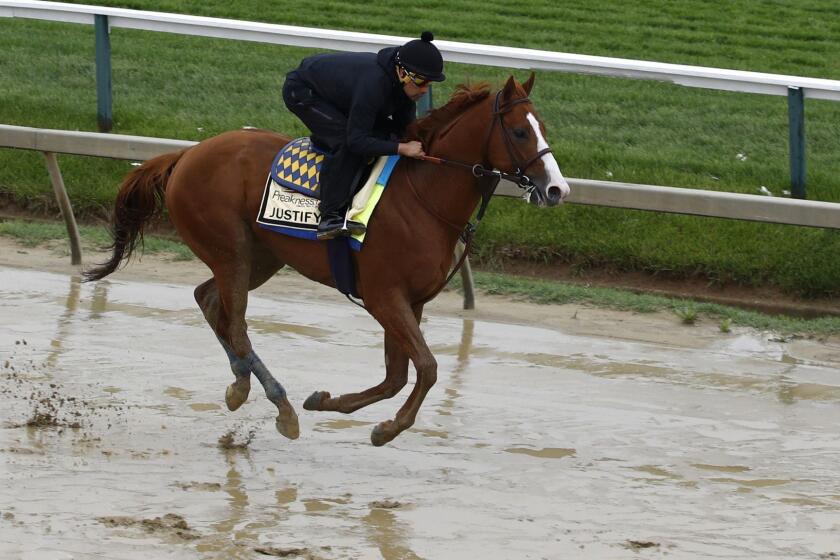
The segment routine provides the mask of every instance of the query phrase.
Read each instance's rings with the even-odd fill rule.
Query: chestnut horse
[[[534,82],[534,74],[522,85],[511,76],[502,90],[492,94],[486,86],[458,88],[449,103],[412,124],[406,134],[423,142],[426,152],[452,165],[438,165],[419,160],[401,158],[370,221],[363,249],[354,255],[357,288],[366,309],[384,328],[385,380],[365,391],[333,397],[329,392],[315,392],[302,404],[305,410],[350,412],[395,395],[407,384],[409,359],[416,369],[416,384],[394,419],[377,424],[370,437],[375,446],[384,445],[413,424],[424,397],[437,380],[437,364],[419,328],[423,305],[442,289],[453,262],[453,250],[480,201],[487,201],[500,176],[514,177],[526,190],[526,199],[540,206],[557,206],[570,191],[546,143],[544,127],[528,97]],[[224,133],[183,151],[162,155],[144,163],[125,178],[116,197],[112,230],[114,241],[110,260],[85,272],[86,280],[100,280],[129,259],[148,221],[167,207],[170,219],[186,244],[211,269],[213,277],[194,289],[195,299],[229,357],[235,381],[227,388],[225,398],[229,410],[236,410],[248,399],[251,372],[261,381],[268,399],[278,408],[277,431],[292,440],[299,436],[298,418],[281,384],[277,382],[252,348],[245,321],[248,292],[260,286],[286,264],[312,280],[333,287],[326,243],[281,235],[259,227],[255,222],[272,159],[291,138],[267,131],[243,130]]]

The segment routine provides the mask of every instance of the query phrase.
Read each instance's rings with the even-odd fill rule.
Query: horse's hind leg
[[[295,439],[299,436],[298,418],[287,398],[285,390],[273,376],[253,350],[247,331],[245,319],[248,291],[261,285],[283,266],[272,257],[255,258],[249,267],[248,259],[243,257],[237,262],[229,262],[211,267],[215,277],[199,286],[195,292],[196,299],[204,314],[219,339],[229,358],[236,379],[226,390],[226,403],[231,410],[237,409],[247,398],[250,387],[250,373],[254,373],[263,386],[267,397],[279,409],[275,427],[284,436]]]
[[[217,334],[217,338],[228,356],[235,381],[227,387],[225,398],[228,410],[235,411],[247,400],[250,390],[250,379],[251,371],[247,360],[236,356],[230,346],[222,337]],[[197,287],[194,292],[195,298],[207,321],[215,333],[218,333],[217,326],[219,315],[221,311],[221,306],[218,289],[215,278],[211,278]]]
[[[319,391],[312,394],[303,404],[304,409],[322,411],[336,411],[344,413],[350,413],[381,400],[393,397],[406,385],[407,379],[409,358],[396,339],[386,332],[384,341],[386,376],[383,382],[362,392],[345,394],[338,397],[331,397],[330,393],[325,391]],[[414,310],[418,325],[422,314],[422,306]]]

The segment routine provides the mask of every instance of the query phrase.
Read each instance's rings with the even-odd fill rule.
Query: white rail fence
[[[567,178],[572,190],[567,202],[572,203],[692,215],[835,229],[840,229],[840,204],[766,196],[649,185]],[[0,125],[0,148],[14,148],[40,151],[46,153],[59,153],[142,161],[163,153],[195,145],[192,141],[90,132],[67,131],[4,125]],[[522,192],[515,184],[503,182],[496,193],[501,196],[520,197]]]
[[[692,215],[835,229],[840,229],[840,204],[833,203],[681,188],[568,178],[572,192],[567,202],[573,203]],[[55,130],[5,125],[0,125],[0,148],[16,148],[43,152],[46,156],[58,202],[67,223],[72,243],[78,244],[78,234],[74,235],[75,221],[54,154],[58,153],[132,160],[145,160],[160,154],[192,146],[197,142],[126,135]],[[511,183],[503,182],[496,193],[501,196],[519,197],[522,191]]]
[[[685,86],[732,91],[787,96],[789,87],[803,89],[805,97],[840,101],[840,81],[763,73],[575,54],[529,49],[435,40],[446,61],[489,66],[583,73],[673,82]],[[117,27],[296,46],[349,51],[370,51],[405,43],[410,38],[386,35],[330,30],[169,13],[33,0],[0,0],[0,16],[94,24],[96,15],[107,16],[109,27]]]

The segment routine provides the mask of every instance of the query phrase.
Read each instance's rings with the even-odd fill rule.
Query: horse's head
[[[493,101],[493,115],[494,121],[487,139],[487,159],[490,164],[503,172],[512,173],[520,177],[520,185],[526,189],[525,197],[528,202],[540,206],[557,206],[570,194],[570,187],[562,174],[545,138],[545,128],[529,98],[536,76],[532,73],[530,77],[523,85],[511,76],[502,90],[498,92]]]

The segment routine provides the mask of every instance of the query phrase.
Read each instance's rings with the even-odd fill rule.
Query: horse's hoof
[[[284,398],[282,403],[278,407],[279,413],[276,419],[275,426],[278,432],[289,439],[294,440],[298,438],[300,434],[299,427],[299,423],[297,415],[289,402]]]
[[[394,439],[398,433],[395,428],[393,419],[388,421],[382,422],[375,426],[371,434],[371,442],[375,447],[380,447]]]
[[[316,411],[322,410],[321,406],[323,402],[331,397],[330,393],[325,391],[316,391],[305,400],[303,404],[303,407],[305,410]]]
[[[225,401],[227,406],[230,411],[235,411],[248,399],[250,388],[250,383],[242,384],[238,382],[234,382],[226,388]]]

